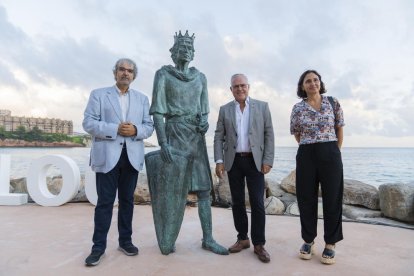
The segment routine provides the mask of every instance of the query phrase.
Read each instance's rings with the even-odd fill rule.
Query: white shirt
[[[240,105],[236,100],[235,103],[236,107],[235,108],[236,115],[237,135],[237,143],[236,152],[251,152],[250,142],[248,137],[249,133],[249,126],[250,102],[249,104],[250,99],[248,96],[245,102],[245,106],[243,112],[241,110]]]
[[[122,112],[123,122],[126,122],[127,113],[129,108],[129,97],[130,93],[129,92],[129,88],[125,93],[121,93],[121,92],[117,86],[115,85],[116,88],[119,94],[119,101]]]
[[[129,108],[129,101],[130,97],[129,88],[125,93],[121,93],[121,92],[117,86],[115,85],[119,95],[119,97],[118,97],[122,113],[122,116],[123,122],[126,122],[127,113]],[[124,138],[124,144],[126,139],[127,138]]]
[[[240,105],[237,101],[233,101],[235,102],[236,126],[237,126],[237,143],[236,152],[251,152],[251,149],[249,140],[248,136],[249,132],[249,119],[250,109],[249,104],[250,99],[248,96],[245,102],[245,106],[243,112],[241,110]],[[218,159],[220,160],[216,160],[216,164],[223,163],[223,159]]]

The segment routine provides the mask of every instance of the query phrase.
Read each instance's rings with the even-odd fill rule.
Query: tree
[[[17,139],[25,140],[26,136],[25,138],[26,134],[26,128],[23,126],[18,126],[15,132]]]
[[[41,130],[36,126],[34,126],[32,130],[29,133],[29,139],[32,141],[40,141],[44,140],[43,134],[42,130]]]
[[[0,139],[5,139],[6,137],[6,132],[4,127],[2,126],[0,126]]]

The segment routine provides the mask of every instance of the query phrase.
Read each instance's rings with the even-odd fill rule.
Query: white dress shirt
[[[236,106],[235,110],[236,114],[237,136],[237,143],[236,152],[251,152],[251,149],[249,140],[248,136],[249,132],[249,123],[250,103],[250,99],[248,96],[245,102],[245,106],[243,111],[241,110],[240,105],[236,100],[235,102]]]
[[[129,97],[130,93],[129,92],[129,88],[125,93],[121,93],[120,89],[115,85],[116,88],[119,94],[119,101],[122,112],[123,122],[126,122],[126,118],[129,107]]]
[[[236,125],[237,127],[237,143],[236,152],[251,152],[250,142],[248,137],[249,131],[249,125],[250,103],[250,99],[248,96],[245,102],[245,106],[243,112],[241,111],[240,104],[236,101],[234,101],[235,103]],[[216,164],[223,163],[223,159],[218,159],[220,160],[216,160]]]

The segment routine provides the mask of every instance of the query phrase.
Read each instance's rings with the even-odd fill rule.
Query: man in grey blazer
[[[267,103],[249,97],[249,91],[250,87],[246,76],[242,74],[234,74],[231,79],[231,90],[235,99],[221,107],[215,132],[214,141],[214,157],[216,164],[216,175],[222,179],[225,170],[227,171],[232,198],[232,209],[235,228],[238,233],[236,243],[229,248],[229,253],[236,253],[251,246],[248,236],[248,220],[245,203],[245,182],[246,180],[251,208],[251,235],[255,253],[262,262],[270,262],[270,256],[264,247],[265,241],[264,179],[264,174],[268,173],[272,168],[274,156],[274,135],[270,111]]]
[[[119,250],[129,256],[138,255],[138,248],[132,244],[132,222],[134,203],[134,193],[138,177],[138,172],[143,168],[144,158],[144,140],[153,134],[153,123],[149,114],[149,100],[144,94],[130,88],[130,85],[137,75],[137,68],[135,62],[129,59],[124,58],[117,61],[113,70],[116,82],[115,86],[97,89],[92,91],[84,114],[83,129],[92,136],[92,144],[90,158],[90,166],[96,173],[96,187],[98,198],[94,218],[93,246],[90,254],[85,261],[86,266],[94,266],[98,264],[103,256],[106,248],[107,235],[110,227],[114,202],[117,190],[119,203],[118,212]]]

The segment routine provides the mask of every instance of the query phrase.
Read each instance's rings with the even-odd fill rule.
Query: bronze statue
[[[187,30],[184,36],[180,31],[174,38],[174,45],[170,50],[172,59],[175,65],[164,66],[156,72],[154,80],[153,95],[150,111],[154,121],[158,142],[161,148],[159,151],[148,153],[146,159],[147,172],[152,200],[153,213],[158,243],[162,254],[167,255],[175,250],[175,244],[182,222],[188,192],[196,192],[198,199],[198,211],[203,232],[202,247],[217,254],[228,255],[228,250],[213,240],[210,195],[212,181],[205,141],[205,134],[208,129],[208,116],[209,110],[207,84],[205,75],[193,67],[189,68],[189,64],[194,58],[194,34],[190,36]]]

